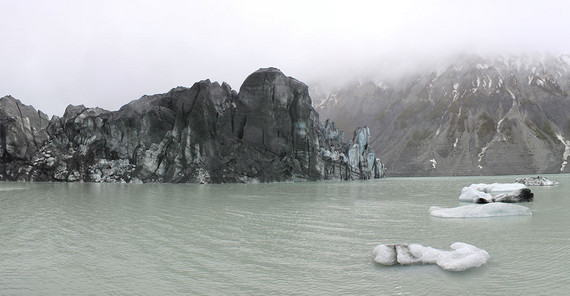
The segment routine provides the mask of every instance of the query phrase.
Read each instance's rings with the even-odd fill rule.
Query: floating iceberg
[[[532,212],[527,207],[519,205],[502,203],[490,203],[486,204],[478,204],[468,205],[452,208],[444,208],[433,206],[429,208],[430,215],[437,217],[448,218],[482,218],[487,217],[510,216],[524,215],[525,216],[531,216]]]
[[[459,198],[460,201],[469,202],[476,202],[476,200],[480,199],[480,198],[488,200],[492,200],[492,196],[490,193],[486,193],[482,191],[480,191],[470,187],[464,187]]]
[[[537,176],[538,177],[523,178],[519,178],[515,180],[515,183],[519,183],[523,184],[527,186],[552,186],[560,184],[545,177]]]
[[[534,195],[524,184],[518,183],[494,183],[492,184],[473,184],[468,187],[463,187],[459,199],[459,201],[480,203],[503,202],[521,202],[532,201]],[[492,194],[496,195],[494,198]]]
[[[445,270],[454,271],[462,271],[474,267],[478,267],[486,263],[489,257],[488,252],[466,243],[457,242],[451,245],[452,251],[439,250],[431,247],[427,247],[417,244],[400,244],[378,245],[373,251],[373,260],[378,263],[384,265],[389,265],[400,264],[404,265],[419,264],[436,264]]]
[[[523,184],[519,183],[497,183],[487,184],[482,183],[478,184],[473,184],[468,187],[464,187],[462,191],[466,189],[464,188],[469,188],[486,193],[494,194],[507,192],[511,192],[515,190],[526,188],[527,187]]]

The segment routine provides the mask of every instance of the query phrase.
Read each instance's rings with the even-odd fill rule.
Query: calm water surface
[[[455,207],[462,187],[475,183],[512,182],[516,176],[432,178],[394,178],[365,182],[226,185],[118,184],[0,183],[0,295],[161,295],[180,294],[203,295],[539,295],[567,295],[570,288],[570,231],[569,227],[570,191],[570,175],[551,175],[560,185],[553,187],[530,187],[535,194],[535,202],[527,204],[534,216],[467,219],[446,219],[431,217],[428,212],[429,206]],[[469,243],[488,251],[491,257],[485,266],[462,272],[447,272],[434,265],[386,267],[373,263],[370,252],[380,243],[417,243],[446,250],[456,241]]]

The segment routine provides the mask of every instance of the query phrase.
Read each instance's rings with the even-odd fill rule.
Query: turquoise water
[[[455,207],[462,187],[475,183],[512,182],[517,176],[426,178],[391,178],[366,182],[340,182],[268,184],[227,184],[223,185],[0,183],[0,295],[168,295],[175,294],[208,295],[498,295],[564,295],[570,288],[570,230],[568,226],[570,203],[570,175],[550,175],[561,184],[554,187],[530,187],[535,194],[535,202],[524,204],[532,210],[534,216],[463,219],[446,219],[431,217],[428,212],[430,206]],[[375,245],[393,243],[416,243],[445,250],[456,241],[472,244],[488,251],[491,257],[485,266],[461,272],[447,272],[435,265],[403,266],[382,266],[372,262],[371,253]]]

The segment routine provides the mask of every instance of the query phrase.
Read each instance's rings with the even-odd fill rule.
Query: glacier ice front
[[[435,206],[430,207],[429,212],[431,216],[446,218],[480,218],[506,216],[516,216],[520,215],[525,216],[531,216],[532,212],[527,207],[515,204],[501,203],[490,203],[486,204],[477,204],[461,206],[453,208],[443,208]]]
[[[450,246],[452,251],[441,250],[417,244],[398,244],[378,245],[373,251],[373,260],[378,263],[384,265],[392,265],[399,264],[403,265],[420,264],[436,264],[445,270],[454,271],[462,271],[471,268],[480,266],[486,263],[490,256],[487,251],[466,243],[456,242]]]

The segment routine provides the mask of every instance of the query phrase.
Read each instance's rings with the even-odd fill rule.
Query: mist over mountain
[[[341,129],[352,130],[356,127],[365,125],[371,128],[371,147],[381,156],[387,175],[396,176],[489,175],[502,174],[525,174],[570,172],[567,161],[570,150],[570,98],[570,57],[566,55],[557,56],[536,54],[486,57],[473,54],[465,54],[443,61],[429,61],[421,67],[402,69],[395,67],[393,76],[385,68],[372,71],[348,84],[334,86],[326,83],[313,83],[310,90],[314,106],[323,118],[331,118]]]

